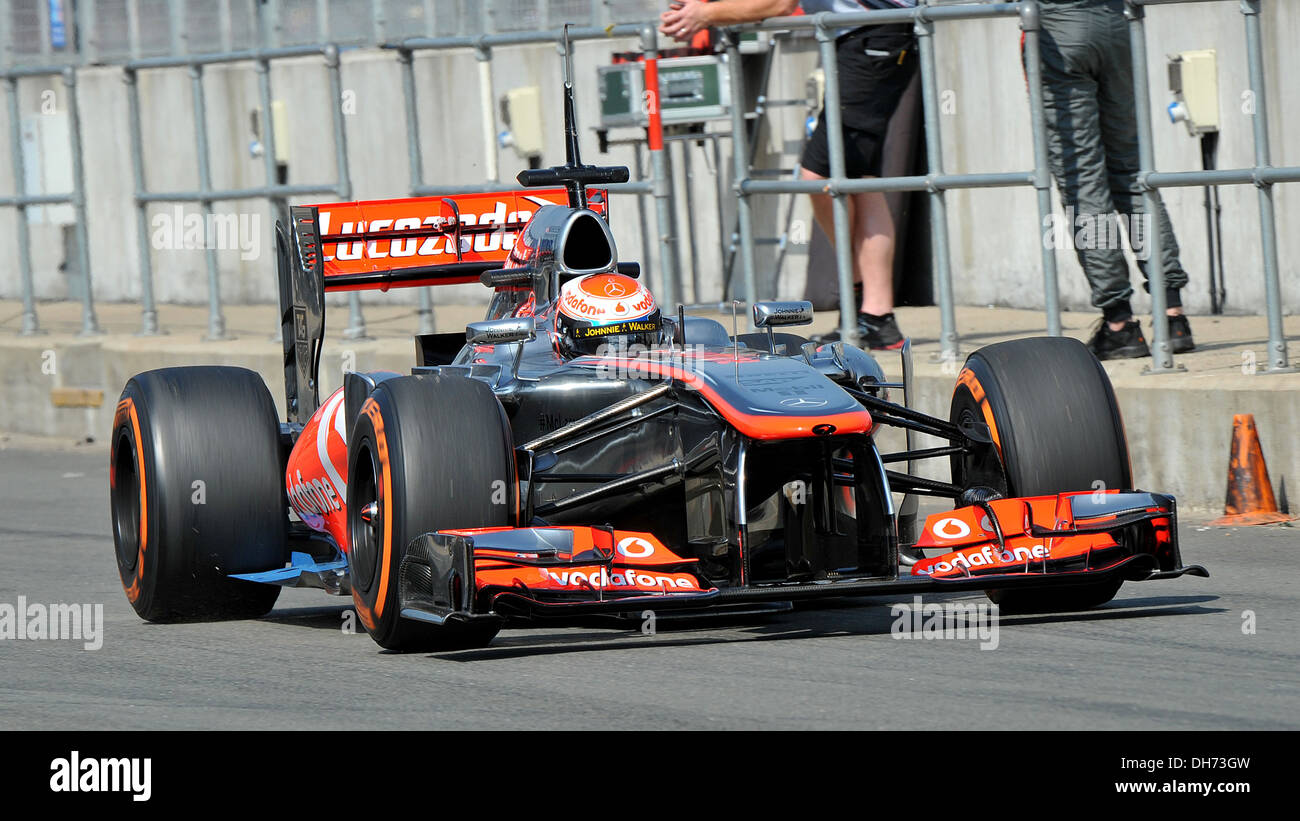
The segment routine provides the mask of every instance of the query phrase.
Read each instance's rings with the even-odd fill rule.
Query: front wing
[[[559,617],[721,607],[725,605],[835,597],[1059,586],[1172,578],[1186,574],[1209,576],[1203,566],[1182,566],[1177,543],[1176,506],[1172,497],[1155,493],[1110,491],[996,500],[929,516],[917,547],[947,551],[916,563],[911,575],[882,578],[849,577],[718,588],[695,572],[695,559],[680,557],[651,534],[581,526],[477,529],[426,533],[410,543],[398,575],[401,616],[438,624],[518,617]]]

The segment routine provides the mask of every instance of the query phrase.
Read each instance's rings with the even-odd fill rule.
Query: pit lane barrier
[[[847,194],[876,191],[928,191],[932,248],[941,319],[940,359],[957,362],[960,355],[953,300],[945,195],[948,189],[1030,185],[1036,189],[1039,225],[1046,225],[1052,213],[1041,63],[1041,14],[1038,0],[984,4],[928,5],[923,3],[915,8],[777,18],[728,30],[727,52],[731,60],[731,100],[744,100],[744,83],[738,65],[738,35],[745,31],[814,30],[819,43],[825,80],[825,106],[832,177],[824,181],[751,179],[742,159],[745,155],[743,113],[733,105],[733,134],[743,282],[748,299],[756,297],[753,227],[748,198],[753,195],[830,193],[833,200],[836,269],[840,296],[840,330],[843,339],[855,332],[857,306],[853,305]],[[936,22],[1005,17],[1018,16],[1024,37],[1026,79],[1029,93],[1035,164],[1031,171],[953,175],[944,173],[933,35]],[[846,27],[910,23],[917,34],[929,173],[923,176],[846,179],[835,48],[835,32]],[[1300,168],[1271,166],[1260,23],[1262,0],[1237,0],[1244,20],[1250,91],[1255,102],[1253,121],[1255,167],[1206,171],[1157,172],[1154,161],[1145,30],[1145,6],[1229,0],[1124,0],[1132,53],[1140,162],[1139,185],[1143,188],[1145,213],[1155,214],[1157,190],[1162,187],[1207,185],[1252,184],[1258,188],[1260,232],[1269,334],[1267,368],[1260,373],[1292,373],[1283,332],[1273,192],[1274,183],[1300,181]],[[1176,373],[1168,331],[1162,265],[1149,265],[1153,335],[1149,374]],[[1060,305],[1054,249],[1043,247],[1042,261],[1047,334],[1061,336]],[[1151,231],[1151,258],[1161,260],[1160,233]]]
[[[1039,3],[1035,1],[926,5],[915,8],[773,19],[725,32],[732,100],[745,100],[738,36],[747,31],[813,31],[818,39],[825,75],[832,175],[826,182],[752,179],[743,107],[732,106],[732,136],[740,259],[745,300],[758,301],[751,195],[825,193],[832,195],[835,236],[848,236],[848,194],[864,191],[927,191],[930,199],[931,238],[941,320],[940,359],[955,361],[959,358],[944,192],[950,189],[1027,185],[1036,190],[1040,226],[1051,213],[1040,61]],[[147,248],[147,207],[150,202],[198,202],[208,216],[215,201],[265,197],[276,212],[292,196],[329,193],[346,200],[351,196],[346,139],[339,106],[332,106],[338,180],[327,184],[279,185],[276,181],[273,145],[266,148],[266,184],[237,190],[213,190],[209,171],[202,75],[206,64],[255,61],[263,110],[270,111],[270,60],[316,54],[324,56],[332,92],[339,91],[338,45],[268,46],[279,29],[266,23],[262,3],[253,3],[260,48],[205,54],[132,59],[122,66],[129,96],[133,170],[141,249]],[[939,124],[933,37],[935,23],[1018,15],[1024,34],[1035,166],[1029,171],[971,174],[944,174]],[[929,166],[927,175],[856,180],[846,179],[839,121],[839,80],[834,57],[834,33],[839,27],[911,22],[918,36],[923,107]],[[1300,180],[1300,167],[1271,167],[1259,18],[1263,0],[1237,0],[1244,19],[1251,92],[1257,105],[1252,119],[1255,167],[1209,171],[1161,172],[1154,169],[1144,26],[1144,6],[1225,0],[1125,0],[1133,55],[1142,187],[1148,213],[1153,211],[1157,188],[1171,186],[1253,184],[1258,188],[1261,245],[1269,332],[1267,373],[1292,373],[1283,330],[1272,185]],[[140,70],[187,67],[191,76],[200,185],[197,191],[150,192],[145,189],[136,76]],[[480,95],[490,103],[492,47],[559,41],[560,29],[469,36],[410,38],[382,46],[397,51],[402,69],[413,196],[492,190],[498,186],[494,151],[487,185],[450,187],[427,185],[422,179],[411,54],[424,49],[474,49],[480,60]],[[83,333],[96,333],[86,228],[86,210],[75,87],[76,65],[0,69],[8,81],[11,119],[17,111],[17,77],[61,74],[69,94],[74,189],[69,194],[2,197],[0,205],[25,209],[34,205],[68,203],[75,207],[78,260],[85,279]],[[680,285],[673,222],[671,171],[662,144],[651,152],[652,177],[616,187],[618,193],[654,196],[659,229],[661,301],[675,303]],[[1175,372],[1164,307],[1163,270],[1151,265],[1153,345],[1149,373]],[[658,53],[654,22],[571,28],[572,40],[635,36],[652,62]],[[835,242],[841,333],[852,333],[856,308],[851,302],[851,263],[848,242]],[[19,251],[24,312],[21,333],[37,333],[26,220],[19,219]],[[1042,249],[1046,333],[1061,335],[1055,251]],[[207,248],[210,339],[226,338],[214,248]],[[142,334],[158,333],[151,264],[146,250],[141,255]],[[366,337],[358,295],[352,294],[346,338]],[[432,330],[431,296],[421,293],[421,333]],[[484,140],[495,139],[494,105],[484,105]],[[20,172],[22,160],[19,140],[11,138],[13,165]],[[1157,259],[1160,255],[1158,231],[1150,241]],[[170,14],[173,38],[182,15]],[[384,30],[376,16],[375,34]]]

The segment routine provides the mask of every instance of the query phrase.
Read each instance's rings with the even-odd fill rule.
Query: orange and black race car
[[[148,621],[255,616],[271,610],[281,586],[313,586],[352,598],[365,629],[382,647],[403,650],[486,645],[511,618],[727,609],[821,598],[984,589],[1005,611],[1078,609],[1107,602],[1124,582],[1207,574],[1181,562],[1173,497],[1134,490],[1124,430],[1109,378],[1080,342],[1062,338],[1025,339],[989,346],[971,355],[957,379],[948,419],[911,409],[911,354],[905,349],[902,382],[889,382],[873,356],[843,342],[818,346],[791,331],[813,319],[810,303],[773,302],[751,305],[754,332],[738,333],[711,319],[661,312],[633,264],[620,263],[605,217],[605,185],[626,181],[628,169],[585,166],[578,160],[571,93],[566,97],[568,164],[520,173],[521,191],[294,207],[278,238],[287,418],[281,422],[266,384],[254,372],[232,367],[181,367],[144,372],[129,380],[119,402],[112,432],[111,499],[118,568],[130,603]],[[347,373],[342,387],[321,401],[318,380],[326,292],[479,281],[494,291],[486,318],[461,332],[418,336],[412,373]],[[890,469],[926,458],[950,462],[948,482]],[[908,450],[881,454],[875,434],[887,426],[908,430]],[[917,495],[951,498],[956,507],[918,522]],[[942,447],[912,448],[913,432],[944,439]]]

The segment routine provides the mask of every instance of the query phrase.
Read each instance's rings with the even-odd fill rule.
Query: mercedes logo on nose
[[[814,399],[803,397],[794,397],[781,400],[780,404],[785,407],[796,408],[807,408],[820,407],[827,404],[827,400],[821,399]]]

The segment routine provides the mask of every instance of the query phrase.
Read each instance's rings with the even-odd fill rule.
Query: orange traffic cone
[[[1232,444],[1224,516],[1211,522],[1214,526],[1257,525],[1291,521],[1297,517],[1279,512],[1267,469],[1254,419],[1252,414],[1239,414],[1234,416]]]

